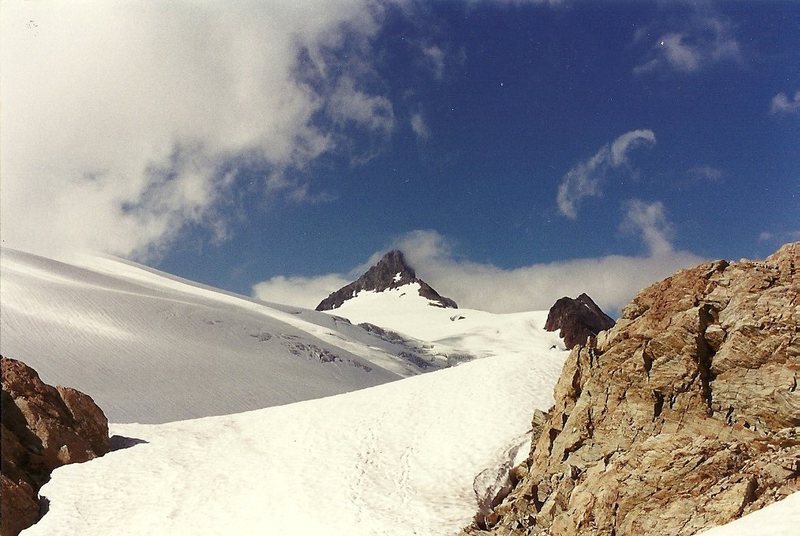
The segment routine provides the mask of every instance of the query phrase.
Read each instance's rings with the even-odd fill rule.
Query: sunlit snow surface
[[[410,302],[390,293],[373,310],[374,318],[352,318],[402,332],[403,336],[370,331],[331,314],[266,304],[200,286],[117,259],[92,257],[73,266],[19,252],[2,250],[2,352],[33,365],[48,382],[75,386],[91,394],[115,422],[135,420],[162,422],[178,415],[225,415],[161,424],[111,424],[115,444],[131,445],[93,461],[59,468],[41,492],[49,501],[49,513],[25,534],[422,534],[452,534],[470,521],[477,508],[474,478],[485,469],[491,471],[528,450],[532,409],[552,406],[552,390],[566,356],[556,335],[542,330],[545,312],[501,315],[429,307],[427,300]],[[455,361],[484,357],[423,375],[400,354],[414,350],[431,362],[428,371]],[[334,352],[340,360],[331,364],[289,351],[298,345]],[[273,407],[242,413],[248,404]],[[393,305],[401,324],[390,321]]]
[[[266,304],[187,282],[116,258],[86,257],[77,266],[3,248],[0,254],[0,353],[21,360],[35,368],[46,382],[71,386],[91,394],[112,421],[157,423],[213,415],[227,414],[338,394],[414,375],[425,371],[400,356],[414,349],[403,343],[382,340],[363,329],[326,314],[289,308],[277,309]],[[426,355],[432,369],[445,364],[440,357]]]
[[[41,492],[50,499],[50,511],[25,535],[190,534],[430,535],[451,534],[469,522],[477,509],[472,481],[484,469],[497,466],[513,455],[517,446],[526,450],[533,408],[547,409],[552,403],[552,388],[563,362],[563,351],[532,349],[531,355],[488,358],[348,394],[234,415],[158,425],[114,425],[112,433],[147,442],[114,452],[91,462],[59,468]]]
[[[552,392],[566,354],[558,337],[542,330],[546,312],[494,315],[479,311],[431,307],[412,284],[383,294],[363,293],[335,311],[324,313],[262,303],[217,291],[116,259],[89,257],[76,266],[3,249],[0,288],[2,304],[2,353],[21,358],[39,370],[46,381],[76,386],[90,393],[115,421],[134,419],[161,422],[177,416],[233,414],[160,424],[111,424],[114,444],[127,446],[90,462],[60,467],[40,492],[49,501],[49,512],[24,535],[207,535],[254,534],[295,535],[451,535],[470,522],[476,510],[476,475],[492,472],[528,451],[532,409],[552,406]],[[797,526],[797,496],[786,509],[776,504],[772,517],[752,523],[745,517],[741,530],[711,534],[788,534],[788,526]],[[424,375],[397,355],[419,349],[437,367],[442,357],[482,358]],[[354,324],[366,321],[403,334],[401,338],[379,337]],[[341,359],[330,364],[313,358],[318,349],[334,352]],[[776,526],[775,515],[791,521]],[[248,407],[276,406],[242,413]],[[316,348],[311,354],[291,349]]]
[[[800,493],[794,493],[783,500],[761,509],[723,526],[713,528],[707,531],[701,532],[702,536],[797,536],[800,532]]]
[[[412,283],[400,287],[379,292],[363,291],[337,308],[327,312],[350,319],[353,324],[368,322],[419,339],[432,343],[434,349],[446,352],[461,351],[477,357],[514,354],[520,355],[529,353],[532,347],[553,346],[563,349],[563,342],[556,334],[543,331],[548,311],[538,311],[504,314],[496,314],[478,310],[445,308],[437,306],[419,294],[419,284]]]

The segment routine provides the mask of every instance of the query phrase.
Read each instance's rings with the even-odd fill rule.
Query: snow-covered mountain
[[[510,468],[524,460],[530,450],[531,416],[535,409],[546,411],[553,405],[553,389],[566,358],[562,339],[544,329],[546,311],[500,315],[454,308],[426,295],[421,280],[401,275],[383,288],[360,288],[327,313],[265,303],[199,285],[114,258],[88,257],[71,265],[15,251],[2,250],[0,270],[0,351],[38,368],[44,380],[76,386],[92,395],[111,417],[110,431],[117,450],[86,463],[62,466],[41,490],[49,511],[24,535],[187,534],[442,535],[458,533],[507,480]],[[712,533],[789,534],[796,524],[797,494],[767,509]],[[161,424],[118,424],[134,420]]]
[[[497,355],[529,355],[534,348],[564,348],[563,342],[558,336],[543,329],[547,318],[548,311],[499,314],[470,309],[457,309],[454,300],[442,297],[424,281],[416,277],[414,270],[406,264],[401,251],[391,251],[356,281],[331,294],[317,308],[347,319],[368,329],[373,324],[410,338],[427,341],[435,353],[446,355],[454,362]]]
[[[341,318],[317,312],[267,304],[186,281],[123,260],[107,257],[82,257],[78,264],[68,264],[5,248],[0,255],[0,354],[20,359],[36,369],[46,382],[72,386],[92,395],[113,422],[160,422],[233,413],[338,394],[403,378],[445,366],[447,356],[434,356],[429,345],[354,326]]]
[[[380,292],[405,287],[407,290],[413,288],[416,295],[425,299],[429,305],[444,308],[457,308],[455,301],[449,298],[442,296],[425,282],[417,277],[415,271],[406,263],[403,253],[397,249],[388,252],[374,265],[355,281],[332,293],[317,306],[315,310],[322,311],[336,309],[364,292]]]
[[[72,265],[10,249],[0,250],[0,353],[33,366],[46,382],[71,386],[91,394],[113,422],[156,423],[233,413],[323,397],[376,385],[481,357],[496,355],[530,355],[534,350],[564,347],[557,335],[543,331],[546,312],[502,315],[437,306],[417,291],[423,283],[404,267],[402,256],[389,254],[368,275],[385,268],[400,270],[403,283],[380,291],[363,290],[333,311],[323,313],[284,305],[270,304],[210,288],[113,257],[83,256]],[[386,259],[402,263],[387,266]]]
[[[411,280],[383,291],[366,290],[331,313],[263,303],[198,285],[115,258],[88,257],[70,265],[16,251],[2,250],[0,273],[2,294],[2,353],[21,359],[38,370],[46,381],[74,386],[90,394],[109,415],[116,445],[128,446],[90,462],[58,468],[41,492],[49,501],[49,512],[25,534],[245,534],[450,534],[469,523],[486,491],[502,482],[515,459],[529,451],[530,412],[552,406],[552,390],[566,355],[558,335],[542,330],[547,312],[501,315],[429,305],[430,300],[416,292],[420,282]],[[156,423],[198,417],[164,424],[118,424],[133,421]]]

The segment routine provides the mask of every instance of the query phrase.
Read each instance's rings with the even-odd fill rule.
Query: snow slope
[[[790,495],[781,501],[772,504],[725,525],[701,532],[702,536],[796,536],[800,531],[800,491]]]
[[[117,258],[83,257],[79,264],[68,264],[4,248],[0,252],[0,353],[22,360],[37,370],[45,382],[72,386],[90,394],[113,422],[162,422],[238,412],[337,394],[391,381],[445,365],[443,359],[427,354],[417,342],[387,340],[332,316],[310,311],[281,310],[263,303],[198,285]]]
[[[431,301],[419,295],[419,284],[412,283],[400,287],[379,292],[363,291],[328,313],[349,319],[354,324],[368,322],[432,344],[433,351],[444,353],[462,352],[477,357],[487,357],[495,355],[529,355],[534,346],[564,348],[563,341],[554,333],[547,332],[543,329],[548,312],[543,311],[503,314],[490,313],[479,310],[444,308],[433,305]]]
[[[238,534],[313,535],[422,535],[453,534],[470,522],[476,510],[475,477],[486,469],[490,472],[529,448],[530,418],[534,408],[547,409],[552,405],[552,389],[563,363],[565,352],[538,348],[528,354],[493,357],[351,393],[235,415],[156,425],[114,425],[111,432],[144,442],[89,462],[58,468],[40,493],[50,500],[49,512],[24,535],[119,535],[162,534],[221,535]]]

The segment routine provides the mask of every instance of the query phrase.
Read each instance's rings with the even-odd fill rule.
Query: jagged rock
[[[582,293],[575,299],[563,297],[556,301],[549,311],[545,326],[546,331],[555,331],[560,330],[559,336],[563,338],[567,349],[571,349],[578,344],[585,345],[590,336],[597,336],[599,332],[610,329],[614,324],[614,320],[602,311],[587,294]]]
[[[354,282],[332,293],[316,307],[316,311],[324,311],[338,308],[347,300],[352,298],[360,291],[375,291],[379,292],[389,289],[397,288],[409,284],[416,283],[420,285],[419,295],[428,299],[435,305],[442,307],[457,308],[457,304],[449,298],[443,297],[422,280],[417,278],[414,270],[407,265],[401,250],[392,250],[384,255],[380,261]]]
[[[473,526],[465,530],[470,534],[623,535],[652,534],[686,536],[716,525],[723,524],[800,490],[800,393],[796,387],[800,365],[800,337],[798,333],[800,282],[798,275],[800,243],[786,245],[764,262],[712,262],[682,271],[642,291],[623,312],[615,327],[586,346],[573,347],[555,390],[556,404],[545,419],[536,414],[534,446],[527,462],[528,473],[494,511],[496,522],[487,532]]]
[[[39,519],[38,489],[47,481],[52,470],[64,464],[86,461],[106,453],[109,447],[107,418],[89,396],[70,388],[51,386],[43,383],[36,372],[22,362],[0,356],[2,371],[2,497],[0,501],[0,536],[15,535]]]

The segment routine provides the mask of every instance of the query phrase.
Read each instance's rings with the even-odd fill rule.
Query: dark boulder
[[[560,330],[560,335],[564,340],[567,349],[571,349],[577,345],[585,345],[590,336],[595,336],[601,331],[607,330],[614,326],[614,320],[602,311],[587,294],[583,293],[575,299],[564,297],[560,298],[550,309],[545,326],[545,330],[552,331]]]

